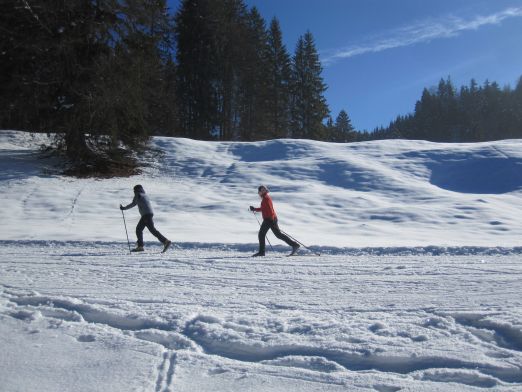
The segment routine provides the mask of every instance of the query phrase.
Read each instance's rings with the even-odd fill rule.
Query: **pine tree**
[[[96,154],[88,145],[88,138],[92,143],[97,141],[97,135],[104,133],[105,129],[99,129],[95,126],[96,116],[92,117],[91,105],[96,94],[92,86],[100,79],[98,63],[110,55],[110,32],[117,26],[116,5],[113,1],[102,4],[90,2],[71,2],[63,1],[45,2],[36,0],[31,2],[21,1],[10,2],[10,9],[2,9],[8,17],[1,20],[3,28],[12,15],[16,21],[9,33],[11,37],[5,49],[7,60],[4,66],[12,70],[7,88],[13,92],[12,99],[13,111],[18,114],[18,121],[14,124],[17,128],[53,132],[57,132],[60,136],[59,145],[73,164],[82,164],[93,159]]]
[[[318,139],[320,140],[325,138],[323,121],[330,113],[323,94],[327,88],[323,81],[321,74],[322,68],[312,35],[309,31],[306,34],[298,39],[295,54],[293,59],[292,76],[292,117],[291,121],[292,137]]]
[[[292,60],[291,91],[291,136],[295,138],[301,138],[305,137],[307,115],[306,111],[307,105],[307,98],[305,89],[306,83],[306,67],[304,49],[304,40],[302,36],[298,40],[296,46],[295,53]]]
[[[111,133],[130,145],[147,140],[151,134],[170,133],[174,127],[172,117],[167,114],[174,111],[175,98],[173,93],[172,76],[167,80],[168,74],[174,72],[171,55],[172,49],[172,29],[165,0],[127,1],[121,3],[121,15],[118,27],[119,39],[114,46],[114,53],[102,62],[101,81],[94,85],[98,88],[96,98],[92,104],[98,112],[104,114],[98,126],[110,125]]]
[[[464,142],[470,142],[476,140],[477,141],[480,121],[480,117],[482,116],[480,102],[480,89],[477,83],[474,79],[471,79],[469,87],[465,86],[461,88],[459,99],[459,109],[462,126],[462,136],[461,140]]]
[[[494,82],[484,87],[484,93],[487,104],[485,114],[483,121],[488,134],[487,140],[497,140],[502,138],[502,132],[506,131],[503,129],[505,115],[504,112],[505,108],[504,104],[502,91],[497,83]]]
[[[215,88],[215,81],[217,77],[217,59],[214,39],[215,19],[208,0],[184,0],[181,5],[175,17],[175,34],[177,67],[176,80],[176,89],[179,117],[179,124],[181,135],[198,139],[210,139],[217,120],[218,112],[217,100]]]
[[[268,58],[269,54],[268,37],[265,21],[254,6],[246,16],[245,32],[242,36],[242,49],[243,55],[239,67],[238,73],[239,77],[240,111],[239,113],[240,121],[239,127],[240,131],[239,135],[241,140],[256,140],[270,138],[270,134],[268,131],[268,110],[269,100],[268,91],[269,69]]]
[[[522,76],[518,81],[517,85],[513,92],[512,97],[514,115],[513,118],[514,123],[513,125],[514,131],[512,137],[518,138],[522,138]]]
[[[247,8],[242,0],[222,0],[211,2],[211,11],[215,21],[215,26],[213,30],[213,40],[215,51],[216,78],[214,84],[217,107],[217,121],[214,129],[219,139],[224,140],[236,139],[240,137],[239,132],[241,117],[241,101],[240,82],[242,67],[243,51],[245,47],[245,35],[247,20]]]
[[[355,136],[354,127],[352,126],[350,118],[345,110],[341,110],[335,121],[335,128],[334,139],[333,141],[345,143],[346,142],[351,142],[355,140]]]
[[[291,67],[291,59],[282,40],[282,34],[278,20],[275,18],[271,21],[268,33],[268,68],[267,91],[269,101],[267,111],[267,126],[270,133],[269,136],[273,138],[289,137],[290,133],[289,125],[290,121],[290,89]]]
[[[415,117],[417,125],[417,132],[409,134],[406,136],[413,139],[421,139],[428,140],[432,139],[436,128],[435,122],[436,110],[436,99],[426,87],[422,93],[421,99],[415,104]]]
[[[325,132],[326,136],[325,137],[325,141],[332,142],[336,142],[337,136],[337,134],[336,127],[332,118],[331,115],[328,115],[326,122],[325,128]]]
[[[173,21],[168,12],[166,0],[126,0],[126,7],[125,12],[127,16],[129,28],[125,38],[125,44],[129,49],[130,54],[143,60],[143,64],[137,75],[143,85],[143,99],[147,104],[147,112],[145,116],[146,123],[150,133],[157,134],[171,134],[175,125],[175,118],[172,113],[175,112],[175,91],[174,84],[176,71],[173,59],[174,47],[174,36]],[[129,64],[133,63],[131,58]]]
[[[109,173],[133,163],[119,147],[121,142],[132,147],[143,147],[150,133],[155,127],[154,104],[165,101],[165,96],[157,96],[163,84],[164,59],[161,55],[160,45],[164,42],[163,28],[168,31],[169,21],[165,18],[166,4],[164,0],[151,0],[146,2],[109,0],[102,2],[21,0],[11,1],[0,19],[0,30],[5,31],[8,25],[10,39],[2,45],[6,61],[2,61],[2,69],[9,72],[10,80],[4,87],[9,94],[0,93],[2,100],[9,96],[12,104],[7,114],[1,113],[0,120],[3,124],[6,119],[13,128],[52,132],[57,134],[55,148],[65,153],[75,174]]]
[[[451,81],[450,76],[446,80],[442,79],[440,80],[437,92],[438,102],[437,112],[438,132],[434,137],[434,141],[451,141],[456,142],[460,141],[460,129],[458,125],[459,121],[457,117],[457,103],[455,89]]]

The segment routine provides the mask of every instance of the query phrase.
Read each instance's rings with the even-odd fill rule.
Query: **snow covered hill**
[[[291,140],[250,143],[207,143],[182,139],[154,138],[153,145],[163,153],[149,162],[142,175],[126,179],[77,179],[54,175],[53,161],[38,159],[37,148],[46,136],[0,131],[0,186],[2,201],[0,245],[0,392],[36,391],[207,392],[375,392],[522,391],[522,140],[468,145],[444,145],[411,141],[389,141],[343,145]],[[133,184],[141,183],[150,195],[156,211],[156,225],[176,243],[167,253],[160,254],[161,246],[146,232],[148,243],[144,253],[129,254],[119,204],[131,201]],[[288,247],[275,240],[266,257],[253,259],[259,225],[247,206],[258,203],[256,189],[261,182],[270,186],[282,228],[323,253],[319,257],[303,249],[297,257],[285,258]],[[126,213],[131,237],[139,213],[132,209]]]
[[[350,144],[336,144],[299,140],[281,140],[252,143],[212,143],[173,138],[154,138],[152,144],[164,154],[149,164],[142,175],[126,179],[82,180],[47,174],[46,167],[52,163],[37,158],[36,152],[42,137],[11,131],[0,131],[0,185],[4,215],[0,238],[12,240],[73,240],[126,241],[118,204],[131,202],[133,185],[141,183],[150,195],[155,209],[157,226],[175,242],[236,243],[255,243],[258,223],[247,209],[250,204],[259,204],[256,189],[260,183],[270,186],[282,229],[308,244],[341,247],[426,246],[518,246],[522,244],[522,139],[476,144],[437,144],[420,141],[384,141]],[[139,217],[136,209],[126,212],[129,226],[133,227]]]

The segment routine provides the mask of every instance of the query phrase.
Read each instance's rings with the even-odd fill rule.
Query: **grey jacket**
[[[129,209],[137,205],[141,216],[143,216],[149,214],[153,214],[153,210],[150,201],[148,197],[145,193],[136,193],[131,203],[123,208],[125,210]]]

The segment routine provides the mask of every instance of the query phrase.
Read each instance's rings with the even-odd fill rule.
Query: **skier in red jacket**
[[[254,212],[262,212],[263,222],[261,225],[258,236],[259,240],[259,251],[252,256],[254,257],[265,256],[265,238],[269,229],[271,229],[275,236],[285,242],[292,247],[292,251],[290,255],[294,255],[300,247],[298,243],[292,240],[286,235],[281,232],[278,226],[278,220],[273,205],[271,197],[269,195],[269,190],[264,185],[258,186],[258,193],[262,200],[260,209],[250,206],[250,210]]]

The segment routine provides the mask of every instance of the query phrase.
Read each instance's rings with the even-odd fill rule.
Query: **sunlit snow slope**
[[[255,243],[258,224],[248,209],[249,204],[258,205],[257,186],[265,183],[271,190],[281,228],[307,244],[343,247],[416,246],[518,246],[522,241],[522,140],[514,140],[475,144],[437,144],[420,141],[395,140],[348,144],[337,144],[300,140],[280,140],[252,143],[215,143],[160,137],[152,139],[152,145],[163,152],[145,168],[142,175],[126,179],[83,180],[48,174],[53,162],[37,158],[37,150],[44,137],[12,131],[0,131],[0,188],[2,192],[3,223],[0,228],[0,238],[11,240],[81,240],[126,241],[119,204],[131,202],[133,185],[141,183],[152,199],[157,227],[175,242]],[[138,210],[126,211],[127,223],[133,238],[133,228],[138,218]],[[155,240],[146,233],[146,241]]]

